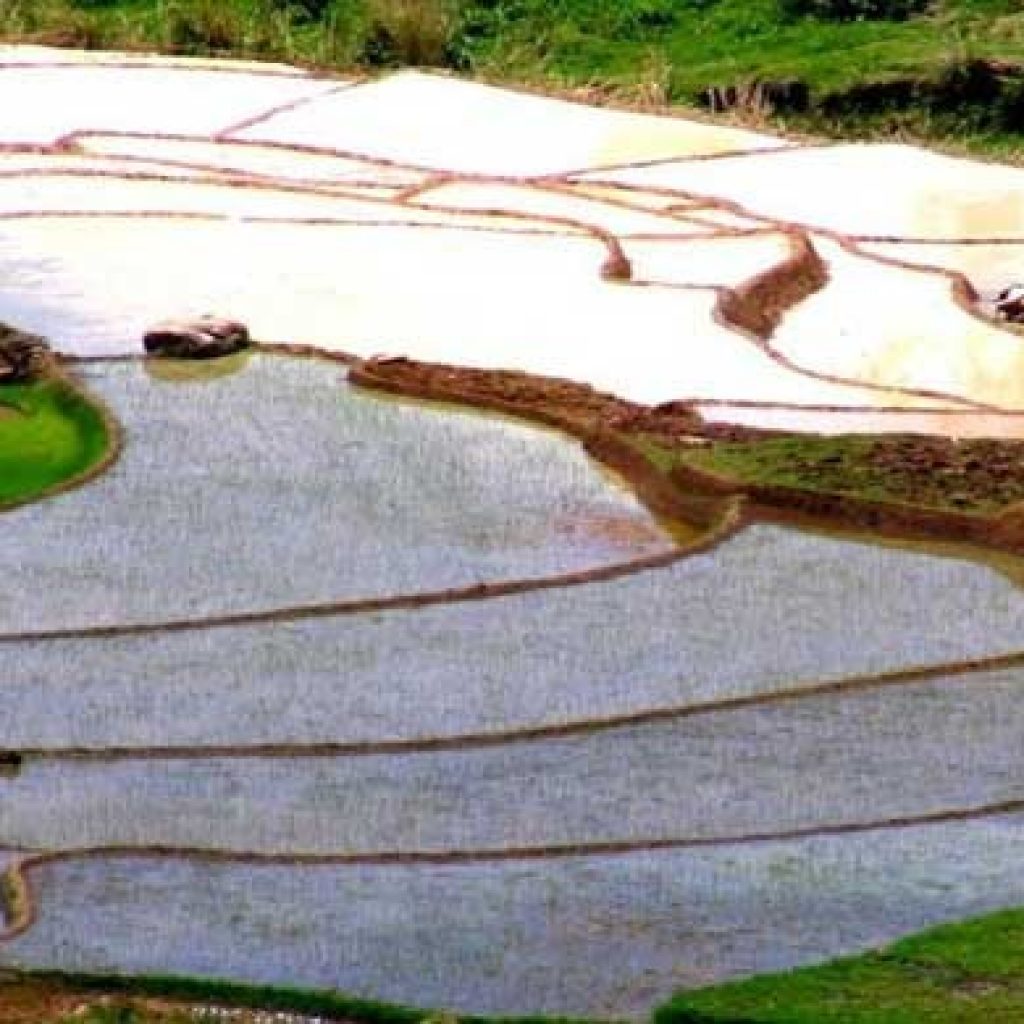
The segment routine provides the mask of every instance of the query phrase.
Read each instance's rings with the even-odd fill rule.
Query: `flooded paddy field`
[[[200,382],[174,384],[148,373],[142,363],[102,363],[89,366],[82,379],[122,422],[126,440],[120,460],[102,479],[57,501],[10,513],[0,546],[0,559],[12,585],[0,602],[0,630],[10,633],[182,619],[420,592],[587,569],[669,549],[671,541],[635,499],[610,485],[576,446],[552,434],[481,416],[448,414],[357,395],[344,383],[344,368],[328,362],[257,355],[234,374]],[[74,568],[68,567],[66,542],[74,536]]]
[[[923,390],[942,395],[967,395],[986,407],[1021,410],[1024,403],[1024,341],[1015,334],[970,314],[951,301],[951,281],[943,275],[888,266],[846,251],[834,242],[818,241],[818,250],[828,263],[830,283],[791,312],[774,337],[775,349],[799,365],[832,374],[870,381],[882,387]],[[842,312],[853,296],[870,294],[876,300],[860,309],[858,321],[863,333],[855,342],[823,347],[820,340],[843,321]]]
[[[939,268],[963,275],[980,294],[983,309],[992,313],[992,302],[1002,289],[1019,280],[1022,275],[1021,267],[1024,262],[1024,232],[1021,237],[1009,240],[994,239],[986,242],[965,240],[958,243],[935,243],[923,244],[912,242],[880,243],[865,244],[864,251],[871,254],[924,267]]]
[[[605,243],[576,227],[529,220],[528,210],[498,220],[475,211],[443,215],[437,211],[321,196],[247,194],[236,188],[209,188],[205,203],[238,209],[239,223],[223,211],[211,222],[190,219],[203,211],[203,197],[186,184],[142,185],[152,212],[165,209],[175,188],[181,202],[155,225],[140,217],[32,217],[8,221],[0,235],[0,268],[9,278],[0,301],[0,317],[50,337],[58,348],[77,355],[137,353],[154,309],[181,308],[198,314],[212,308],[243,313],[255,336],[266,342],[300,342],[356,355],[399,354],[463,366],[513,369],[580,381],[631,400],[652,404],[682,397],[717,398],[728,381],[728,397],[761,401],[859,406],[881,402],[871,387],[817,379],[792,372],[713,317],[719,300],[714,284],[728,285],[771,266],[788,251],[779,239],[754,236],[744,254],[731,258],[723,239],[683,240],[671,264],[640,239],[634,287],[602,279]],[[910,393],[886,393],[885,403],[912,408],[937,404]],[[141,245],[160,252],[160,273],[138,255]],[[106,245],[97,252],[84,225],[102,229]],[[265,223],[246,216],[260,207],[267,211]],[[401,302],[393,300],[396,280],[401,282]],[[643,284],[649,264],[654,284]],[[285,266],[277,255],[290,252]]]
[[[1019,797],[1019,752],[1024,741],[1024,668],[869,691],[806,696],[800,700],[697,714],[627,727],[585,730],[565,738],[508,739],[504,744],[360,756],[301,756],[301,749],[255,758],[241,745],[230,758],[205,756],[202,749],[181,749],[174,761],[140,750],[129,760],[99,751],[89,761],[68,760],[52,752],[28,758],[15,778],[3,782],[5,840],[18,847],[50,849],[136,846],[290,854],[352,854],[508,850],[687,839],[715,839],[884,822],[1001,804]]]
[[[708,553],[694,555],[668,567],[607,581],[479,601],[234,627],[166,632],[152,628],[134,636],[12,642],[4,645],[5,667],[0,717],[5,742],[17,748],[303,743],[378,743],[548,727],[815,686],[824,682],[1012,654],[1021,648],[1022,593],[1011,579],[983,565],[825,538],[767,526],[750,528]],[[890,571],[899,571],[906,586],[892,587]],[[636,609],[623,629],[623,608]]]
[[[447,172],[509,176],[537,176],[633,161],[782,147],[782,141],[746,130],[568,104],[443,77],[404,72],[359,88],[346,95],[341,91],[318,104],[281,112],[234,134],[234,138],[282,143],[296,147],[312,145],[373,154],[385,160]]]
[[[289,103],[335,91],[339,83],[323,82],[301,74],[225,73],[217,68],[197,66],[167,66],[157,62],[138,68],[130,83],[131,95],[126,97],[123,69],[98,62],[67,62],[51,51],[46,62],[13,64],[3,61],[3,89],[18,97],[20,102],[5,104],[0,119],[0,137],[39,144],[51,143],[83,127],[113,131],[151,131],[156,122],[164,132],[213,132],[261,113],[266,107]],[[204,97],[203,104],[182,104],[183,90],[200,89]]]
[[[362,392],[346,383],[346,362],[381,354],[586,383],[617,399],[779,429],[1022,437],[1021,339],[984,304],[1014,274],[1013,247],[1024,234],[1024,171],[971,164],[900,146],[807,146],[732,128],[582,106],[424,74],[401,74],[366,83],[316,78],[290,68],[13,48],[1,60],[0,111],[0,319],[44,335],[124,431],[118,461],[88,486],[4,514],[0,545],[0,857],[0,966],[179,974],[338,988],[359,996],[465,1011],[642,1017],[679,988],[859,951],[920,927],[1024,902],[1024,614],[1019,559],[728,519],[700,528],[662,522],[568,437],[521,422]],[[257,341],[317,348],[337,359],[256,351],[200,365],[142,358],[142,333],[157,319],[211,312],[244,319]]]
[[[355,994],[415,1004],[445,1004],[482,1012],[535,1009],[556,1013],[641,1016],[668,991],[733,976],[782,968],[864,948],[919,928],[1024,900],[1021,867],[1024,822],[1019,815],[981,822],[700,850],[667,851],[522,863],[400,866],[264,865],[121,857],[74,858],[31,869],[30,880],[40,912],[35,927],[5,946],[4,963],[58,965],[66,969],[231,976],[256,981],[338,987]]]
[[[1013,238],[1024,234],[1024,186],[1018,169],[964,160],[898,144],[841,144],[786,148],[763,154],[743,155],[705,162],[664,160],[650,166],[614,168],[577,176],[581,179],[652,189],[669,189],[735,203],[759,218],[801,225],[811,230],[832,231],[854,237],[924,238],[929,240],[958,239]],[[817,187],[826,178],[832,184],[828,190]]]

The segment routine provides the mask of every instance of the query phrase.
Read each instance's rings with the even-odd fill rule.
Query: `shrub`
[[[100,21],[93,17],[86,11],[70,5],[67,0],[0,0],[0,31],[9,36],[43,44],[91,49],[100,48],[107,42],[106,34]]]
[[[275,9],[293,16],[296,21],[307,22],[321,22],[325,20],[333,4],[333,0],[272,0],[272,5]]]
[[[157,10],[161,44],[170,51],[203,55],[229,53],[288,58],[294,55],[291,40],[292,8],[275,0],[257,0],[244,4],[230,0],[160,0]]]
[[[930,4],[930,0],[779,0],[780,11],[783,17],[790,20],[806,17],[829,21],[883,20],[902,21],[926,10]]]
[[[368,21],[362,59],[369,64],[405,64],[417,66],[436,66],[445,64],[458,10],[453,0],[366,0]]]
[[[169,0],[159,5],[161,32],[164,45],[176,52],[195,53],[206,53],[230,50],[241,45],[244,34],[243,23],[236,8],[232,4],[216,0]]]

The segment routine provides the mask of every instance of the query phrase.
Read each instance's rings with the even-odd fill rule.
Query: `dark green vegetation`
[[[492,1018],[467,1015],[459,1016],[356,998],[336,992],[253,985],[208,979],[168,976],[135,977],[32,971],[0,974],[0,1024],[63,1024],[71,1019],[94,1024],[178,1024],[185,1021],[206,1021],[202,1008],[212,1006],[310,1016],[362,1024],[574,1024],[587,1024],[567,1018],[543,1017]],[[74,1015],[55,1011],[54,1006],[74,1004]],[[17,1006],[20,1013],[16,1014],[8,1006]]]
[[[72,46],[160,48],[183,53],[219,53],[295,60],[339,68],[404,64],[441,65],[490,78],[511,79],[645,104],[696,104],[733,112],[744,119],[829,133],[944,139],[957,146],[1007,154],[1019,150],[1024,119],[1024,7],[1016,0],[616,0],[281,0],[0,0],[0,34]]]
[[[791,435],[738,441],[713,442],[708,447],[675,449],[675,459],[746,483],[774,485],[938,508],[948,508],[967,512],[990,513],[1024,499],[1024,442],[982,439],[953,439],[907,435],[880,436],[846,435],[835,436]]]
[[[1024,910],[1012,910],[923,932],[878,951],[813,967],[680,994],[654,1014],[653,1024],[967,1024],[1024,1020]],[[0,977],[0,1024],[63,1024],[71,1019],[99,1024],[166,1024],[206,1020],[202,1008],[209,1005],[278,1011],[377,1024],[412,1024],[447,1021],[451,1024],[486,1024],[486,1018],[441,1015],[354,999],[335,993],[259,987],[189,978],[142,978],[33,972]],[[554,1024],[553,1019],[529,1018],[516,1024]]]
[[[793,971],[681,995],[655,1014],[654,1024],[919,1024],[968,1024],[1024,1020],[1024,912],[1017,910],[931,930],[867,955],[835,961],[824,966]]]
[[[59,377],[46,377],[32,382],[0,385],[0,508],[38,496],[99,466],[108,454],[113,438],[103,413],[67,380]]]

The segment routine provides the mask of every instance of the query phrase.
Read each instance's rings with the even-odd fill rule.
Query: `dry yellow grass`
[[[453,0],[369,0],[367,5],[372,27],[393,52],[393,58],[403,64],[418,66],[436,66],[443,63],[455,16]]]

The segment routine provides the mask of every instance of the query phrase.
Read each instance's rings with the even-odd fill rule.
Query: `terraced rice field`
[[[1024,598],[1020,563],[766,525],[670,529],[564,436],[519,422],[365,394],[346,382],[347,363],[380,353],[568,378],[644,404],[694,398],[707,417],[808,430],[880,430],[1024,437],[1023,340],[987,315],[983,300],[1009,273],[1016,220],[991,220],[992,196],[1015,211],[1024,176],[894,147],[805,147],[739,130],[590,108],[412,73],[369,83],[320,80],[291,69],[9,48],[0,57],[0,319],[47,334],[125,431],[118,462],[89,486],[5,514],[0,539],[0,749],[16,754],[0,776],[0,862],[12,892],[0,941],[0,965],[189,974],[333,987],[377,999],[504,1014],[642,1015],[678,988],[853,952],[924,926],[1024,901]],[[165,316],[212,311],[245,319],[266,349],[202,367],[141,359],[141,330]],[[818,252],[828,279],[769,310],[757,282],[785,280]],[[844,201],[822,201],[810,184],[825,178]]]
[[[609,485],[583,454],[554,435],[469,414],[446,415],[355,394],[344,382],[344,367],[318,360],[257,356],[234,374],[198,383],[177,383],[148,374],[140,362],[93,364],[82,378],[122,422],[129,440],[117,465],[101,479],[55,503],[12,512],[0,549],[10,587],[0,607],[4,632],[51,631],[255,613],[312,605],[343,604],[591,569],[667,552],[672,543],[636,500]],[[65,538],[76,538],[74,571],[68,571]],[[127,549],[135,554],[129,567],[119,554]]]

